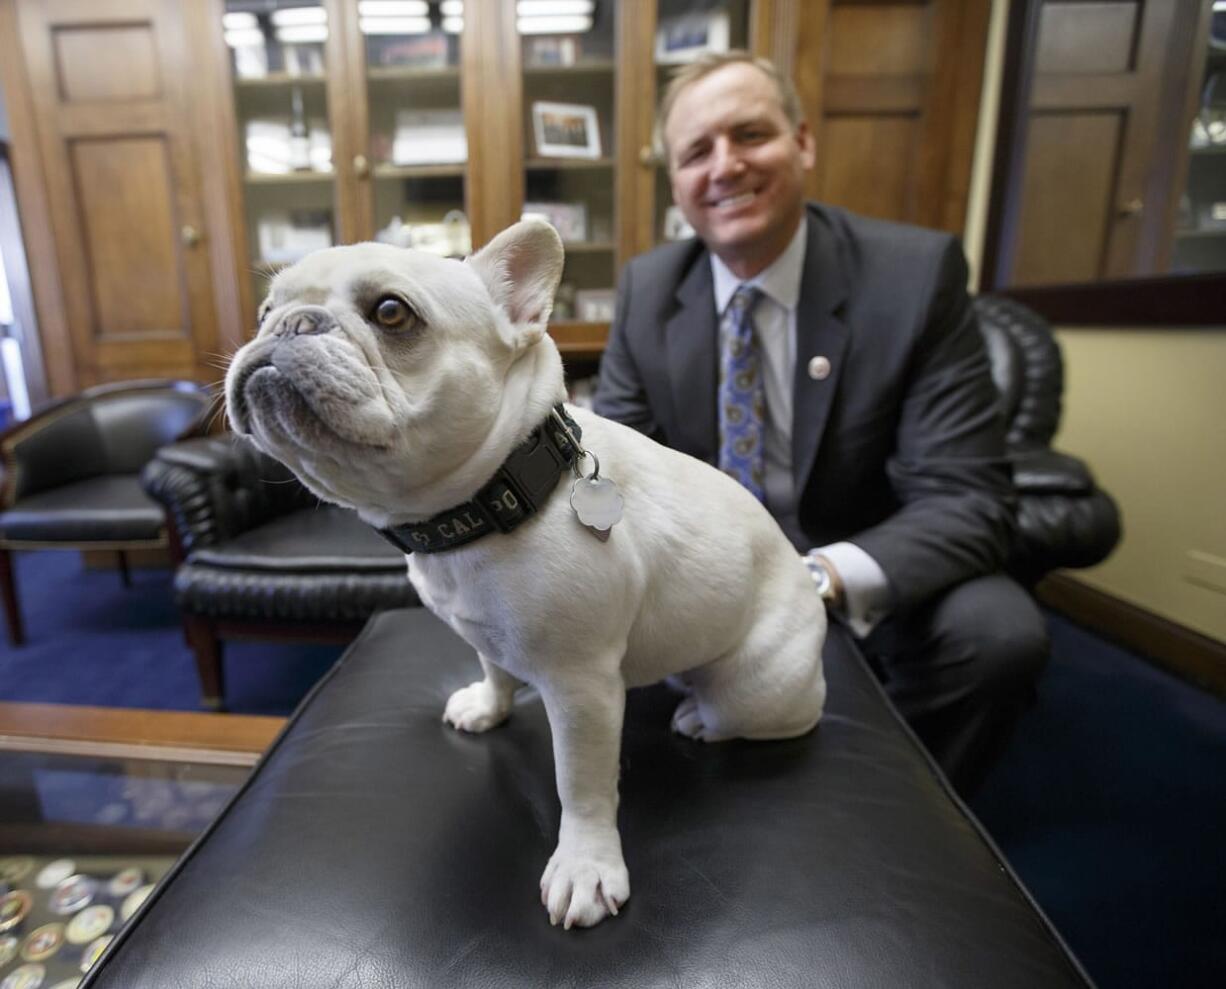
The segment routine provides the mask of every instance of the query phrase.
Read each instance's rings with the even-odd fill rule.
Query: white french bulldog
[[[447,551],[410,554],[407,570],[423,602],[477,650],[485,678],[451,695],[443,718],[458,729],[482,733],[508,718],[515,689],[525,682],[540,691],[551,727],[561,814],[559,841],[541,879],[541,897],[553,924],[590,926],[617,912],[631,892],[617,825],[619,751],[626,688],[677,676],[688,691],[672,718],[675,731],[700,740],[786,738],[807,733],[819,721],[826,695],[821,659],[826,614],[805,565],[762,505],[735,481],[708,465],[585,410],[563,407],[581,429],[581,473],[611,480],[622,497],[621,521],[596,520],[604,538],[581,522],[568,494],[576,481],[563,472],[536,514],[509,533],[497,531]],[[563,266],[563,247],[552,226],[522,221],[465,262],[372,243],[321,250],[275,276],[261,312],[259,333],[234,356],[225,381],[232,427],[288,466],[319,498],[354,509],[367,523],[382,529],[429,520],[472,499],[539,425],[559,422],[552,411],[566,399],[561,359],[545,328]]]

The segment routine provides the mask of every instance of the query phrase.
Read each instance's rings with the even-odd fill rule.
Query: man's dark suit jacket
[[[846,539],[857,544],[879,563],[890,582],[894,607],[904,610],[961,581],[1000,569],[1014,526],[1011,478],[1004,453],[1003,432],[987,356],[966,290],[967,268],[958,241],[946,234],[858,217],[837,208],[808,206],[808,239],[798,308],[792,456],[804,545],[793,535],[800,551]],[[667,445],[714,464],[717,457],[718,326],[709,253],[699,241],[667,244],[629,262],[624,271],[595,401],[596,412],[635,427]],[[820,354],[830,360],[831,372],[823,381],[810,378],[809,361]]]

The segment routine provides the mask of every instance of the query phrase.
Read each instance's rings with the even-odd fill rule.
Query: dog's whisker
[[[205,430],[206,434],[212,433],[214,428],[219,422],[223,422],[226,412],[225,407],[219,407],[211,414]]]
[[[279,271],[281,266],[273,262],[265,261],[258,261],[248,269],[249,273],[263,277],[271,278]]]

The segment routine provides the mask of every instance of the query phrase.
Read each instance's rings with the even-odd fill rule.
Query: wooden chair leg
[[[0,549],[0,594],[3,598],[3,604],[6,616],[9,641],[15,646],[23,645],[25,641],[21,614],[17,594],[15,577],[12,566],[10,551],[6,549]]]
[[[208,620],[198,616],[184,615],[185,637],[194,654],[202,690],[202,703],[205,708],[216,711],[224,711],[224,688],[221,643]]]
[[[124,588],[131,588],[132,585],[127,556],[125,550],[117,550],[117,557],[118,567]]]

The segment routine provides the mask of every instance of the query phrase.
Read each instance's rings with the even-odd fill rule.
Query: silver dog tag
[[[592,476],[577,478],[572,485],[570,503],[580,522],[587,527],[602,541],[608,540],[610,528],[622,519],[623,498],[615,483],[607,478],[600,477],[594,471]]]

